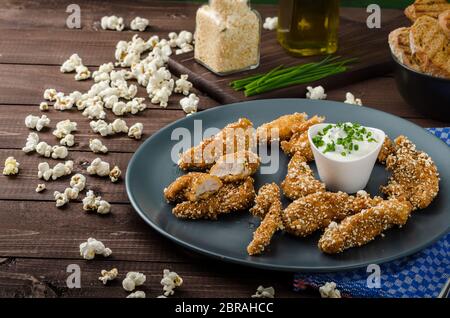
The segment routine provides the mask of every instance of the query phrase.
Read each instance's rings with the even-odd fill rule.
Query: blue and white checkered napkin
[[[303,290],[309,287],[317,289],[327,282],[335,282],[344,297],[392,297],[396,298],[407,297],[437,297],[442,288],[450,275],[450,232],[437,242],[425,249],[411,256],[380,265],[382,274],[380,288],[367,288],[367,282],[368,274],[365,269],[347,272],[308,274],[296,273],[294,283],[294,288],[296,291]],[[445,128],[432,128],[426,129],[441,139],[450,146],[450,127]]]

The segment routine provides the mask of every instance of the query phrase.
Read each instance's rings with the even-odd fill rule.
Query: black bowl
[[[402,96],[408,104],[415,108],[423,114],[439,121],[450,121],[450,79],[446,79],[432,76],[416,71],[402,64],[393,56],[395,63],[395,77],[398,88]]]

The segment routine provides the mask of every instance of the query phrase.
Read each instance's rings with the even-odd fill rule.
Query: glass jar
[[[330,54],[336,52],[338,45],[339,11],[340,0],[279,0],[279,10],[277,36],[278,40],[282,47],[294,55],[301,56],[306,56],[322,54]]]
[[[194,54],[196,61],[218,75],[225,75],[240,71],[258,68],[260,57],[261,17],[256,11],[251,9],[247,0],[210,0],[208,5],[204,5],[198,9],[196,16],[195,45],[195,50]]]

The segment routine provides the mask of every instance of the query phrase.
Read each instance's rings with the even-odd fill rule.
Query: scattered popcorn
[[[128,132],[128,136],[137,140],[141,139],[143,131],[143,124],[141,123],[135,123],[135,124],[131,126]]]
[[[75,143],[74,139],[74,135],[70,134],[68,134],[60,140],[60,144],[68,147],[72,147]]]
[[[87,168],[87,172],[91,175],[106,176],[108,176],[110,172],[110,164],[107,162],[103,161],[99,158],[95,158]]]
[[[82,115],[87,117],[90,119],[103,119],[106,117],[106,113],[104,110],[102,101],[96,101],[98,102],[89,103],[89,104],[84,110],[82,114]]]
[[[146,276],[142,273],[138,272],[129,272],[126,274],[126,278],[122,281],[122,285],[125,290],[128,291],[132,291],[138,286],[139,286],[143,285],[146,280]]]
[[[75,104],[82,99],[83,94],[81,92],[77,91],[73,91],[73,92],[69,94],[69,98],[72,99]]]
[[[41,102],[39,106],[39,109],[42,111],[47,111],[49,110],[49,106],[47,102]]]
[[[3,171],[3,175],[14,175],[18,174],[20,165],[14,157],[10,156],[5,161],[5,165]]]
[[[169,296],[174,294],[174,289],[177,287],[181,286],[183,282],[183,279],[175,272],[173,272],[167,269],[163,269],[163,277],[161,281],[161,285],[163,286],[164,296]]]
[[[197,94],[190,94],[189,97],[186,97],[180,100],[180,104],[182,108],[185,113],[189,114],[197,112],[198,105],[199,103],[199,98],[195,95]]]
[[[109,108],[107,109],[112,109],[115,103],[119,102],[119,97],[116,95],[111,95],[103,98],[104,103],[104,107]]]
[[[22,149],[25,153],[28,153],[36,150],[36,147],[39,142],[39,137],[37,133],[32,132],[28,135],[27,139],[26,144]]]
[[[115,183],[116,182],[119,180],[122,173],[119,167],[118,166],[114,166],[112,170],[110,171],[109,175],[111,182]]]
[[[171,40],[174,42],[175,46],[179,48],[183,48],[183,46],[187,44],[191,44],[193,41],[193,35],[191,32],[184,30],[177,35],[175,37],[173,33],[171,34],[172,38]]]
[[[60,71],[63,73],[69,73],[75,71],[78,66],[82,65],[82,59],[78,56],[79,55],[75,53],[71,55],[68,60],[65,61],[60,68]]]
[[[59,110],[62,111],[71,109],[75,103],[74,99],[69,95],[70,96],[67,96],[62,93],[58,93],[56,97],[55,103],[54,103],[53,107],[55,110]]]
[[[43,162],[39,163],[38,168],[38,178],[43,179],[47,181],[51,179],[55,180],[63,176],[69,175],[72,173],[73,169],[73,161],[69,160],[64,163],[60,163],[56,164],[53,168],[50,168],[49,164],[47,162]]]
[[[57,91],[55,89],[51,88],[45,90],[43,95],[44,99],[48,100],[49,101],[55,101],[56,99]]]
[[[89,147],[93,153],[106,153],[108,152],[108,148],[104,145],[100,139],[90,139],[89,143]]]
[[[106,16],[102,17],[101,21],[101,25],[102,29],[107,30],[111,30],[122,31],[124,28],[125,27],[123,18],[122,17],[118,17],[113,15],[114,16]]]
[[[55,191],[54,194],[54,198],[56,202],[56,207],[61,207],[68,203],[69,202],[69,198],[68,197],[65,193],[61,193],[57,191]]]
[[[105,246],[102,242],[97,240],[94,238],[90,238],[85,242],[81,244],[80,245],[80,254],[84,259],[88,260],[92,260],[95,256],[96,255],[101,255],[105,257],[109,257],[112,253],[111,249],[105,247]]]
[[[267,17],[265,20],[264,25],[263,23],[263,28],[267,30],[275,30],[277,28],[278,24],[278,17]]]
[[[112,111],[115,115],[120,116],[121,116],[128,112],[127,109],[127,105],[126,103],[122,101],[115,102],[112,108]]]
[[[345,99],[344,103],[357,105],[362,106],[362,100],[358,98],[355,99],[355,97],[352,93],[348,92],[346,94],[346,101]]]
[[[133,30],[137,30],[141,32],[142,32],[147,28],[149,24],[149,20],[144,18],[139,17],[135,17],[131,22],[130,27]]]
[[[75,122],[71,122],[68,118],[67,120],[61,121],[56,124],[56,128],[53,132],[53,135],[60,139],[65,137],[67,135],[72,133],[72,132],[77,130],[77,123]]]
[[[47,162],[43,162],[38,164],[38,177],[40,178],[48,181],[52,176],[53,172],[53,170],[52,170]]]
[[[110,203],[105,200],[97,199],[102,197],[98,197],[96,198],[97,206],[97,213],[100,214],[107,214],[109,213],[111,208]]]
[[[106,285],[108,281],[112,281],[113,280],[118,276],[118,272],[117,268],[114,268],[109,271],[105,270],[102,270],[101,273],[102,276],[99,277],[99,280],[102,281],[103,284]]]
[[[56,191],[54,192],[54,196],[56,203],[56,207],[61,207],[68,203],[71,200],[75,200],[77,199],[79,194],[79,190],[76,188],[66,188],[63,193]]]
[[[308,92],[306,93],[306,97],[309,99],[318,100],[322,100],[327,98],[327,94],[325,94],[325,91],[323,87],[321,86],[314,87],[308,86],[307,88]]]
[[[134,35],[131,41],[128,42],[124,41],[120,41],[116,44],[115,57],[117,61],[115,64],[116,66],[129,67],[136,64],[140,63],[141,59],[141,54],[153,48],[153,52],[160,39],[156,36],[151,37],[148,41],[144,40],[137,35]],[[154,55],[149,54],[150,58]]]
[[[146,298],[146,295],[144,291],[137,291],[135,292],[130,294],[125,298]]]
[[[76,69],[75,80],[80,81],[85,80],[91,77],[91,73],[87,67],[83,65],[80,65],[76,67]]]
[[[110,211],[111,206],[110,205],[107,201],[103,200],[102,200],[101,196],[95,196],[94,191],[91,190],[87,191],[86,196],[82,201],[83,205],[83,210],[88,211],[94,211],[100,214],[108,214]]]
[[[74,188],[78,189],[79,192],[83,191],[86,185],[86,177],[83,175],[79,173],[71,177],[70,184],[71,187]]]
[[[127,112],[128,112],[134,115],[135,114],[144,110],[148,107],[147,106],[144,102],[145,100],[145,98],[133,98],[132,100],[127,102],[126,108]]]
[[[265,288],[263,286],[259,286],[257,289],[255,294],[250,297],[255,298],[274,298],[275,294],[275,291],[273,287],[269,287]]]
[[[68,155],[68,149],[64,146],[60,146],[56,145],[52,147],[52,152],[51,157],[54,159],[63,159],[67,157]]]
[[[83,210],[88,211],[96,211],[97,209],[96,201],[96,197],[93,191],[92,190],[88,190],[85,197],[82,201],[83,205]]]
[[[106,81],[110,80],[110,76],[109,74],[114,68],[114,64],[111,62],[107,63],[105,63],[99,66],[98,70],[93,72],[92,75],[93,80],[97,83],[97,82]]]
[[[25,126],[28,128],[32,129],[36,129],[37,131],[41,131],[44,127],[48,127],[50,123],[50,119],[45,115],[42,115],[41,117],[30,115],[28,115],[25,119]]]
[[[96,133],[98,133],[102,136],[106,136],[111,135],[115,133],[112,128],[112,125],[107,123],[103,120],[100,120],[96,121],[91,121],[90,124],[91,129]]]
[[[112,124],[111,122],[112,131],[115,133],[128,133],[128,129],[129,130],[125,121],[121,119],[115,119]]]
[[[38,194],[39,193],[45,190],[46,189],[46,185],[42,183],[43,184],[38,184],[35,190]]]
[[[337,288],[336,283],[332,282],[327,282],[327,283],[319,288],[319,291],[322,298],[341,298],[341,294],[340,292]]]
[[[52,152],[52,146],[48,145],[47,143],[42,141],[43,142],[39,142],[36,146],[36,149],[35,149],[38,154],[45,157],[50,157]]]
[[[189,95],[189,92],[193,85],[192,83],[188,81],[188,75],[184,74],[174,83],[176,84],[175,89],[174,88],[175,93],[181,93],[186,96]]]
[[[169,87],[167,86],[163,86],[160,88],[155,90],[152,98],[151,101],[152,104],[159,104],[159,106],[164,108],[168,106],[168,100],[172,93]]]
[[[194,49],[193,45],[186,43],[181,45],[181,48],[176,50],[175,53],[177,55],[190,52],[194,50]]]

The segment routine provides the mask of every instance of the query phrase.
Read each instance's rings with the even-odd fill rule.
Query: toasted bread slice
[[[437,52],[441,50],[448,41],[444,33],[440,27],[436,19],[426,16],[422,16],[416,20],[416,21],[410,29],[410,45],[412,53],[418,60],[420,64],[428,62]]]
[[[447,2],[447,0],[416,0],[415,3],[407,7],[404,12],[407,17],[413,22],[417,20],[420,16],[428,16],[432,17],[437,18],[442,12],[450,9],[450,3]]]
[[[419,65],[416,60],[412,55],[410,47],[410,43],[409,36],[410,28],[405,27],[401,27],[393,31],[389,35],[389,44],[393,55],[397,58],[399,62],[415,70],[419,71],[420,69]]]
[[[410,45],[413,57],[417,60],[421,70],[433,76],[446,77],[450,77],[450,43],[444,32],[436,19],[427,16],[419,17],[410,29]]]
[[[439,15],[438,20],[440,27],[441,27],[448,38],[449,40],[450,38],[450,10],[448,10],[443,12]]]

